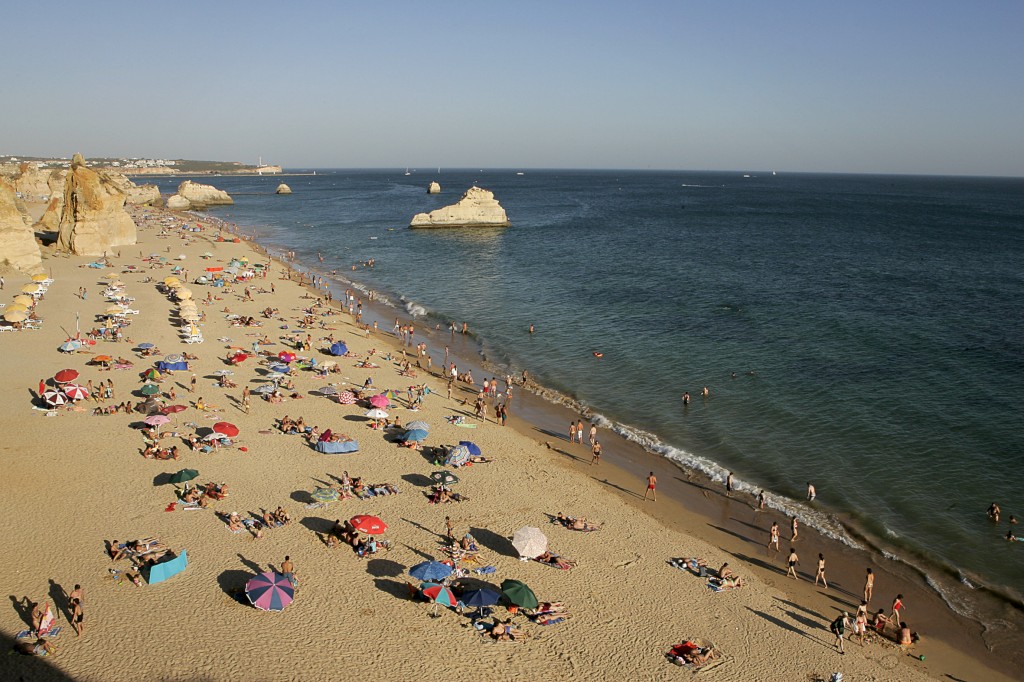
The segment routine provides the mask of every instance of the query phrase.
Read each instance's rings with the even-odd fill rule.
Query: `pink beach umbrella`
[[[252,578],[246,583],[245,590],[246,595],[255,608],[262,610],[280,612],[294,600],[294,587],[288,577],[282,574],[274,572],[266,572]]]
[[[281,351],[277,356],[280,361],[285,363],[289,363],[293,362],[296,358],[296,354],[288,351]]]
[[[157,426],[168,423],[172,420],[169,417],[163,414],[155,414],[145,418],[143,422],[151,426]]]
[[[389,406],[389,401],[387,397],[382,394],[372,396],[369,400],[371,405],[376,408],[384,409]]]
[[[356,401],[355,395],[350,391],[342,391],[336,396],[336,400],[338,403],[343,405],[354,404]]]

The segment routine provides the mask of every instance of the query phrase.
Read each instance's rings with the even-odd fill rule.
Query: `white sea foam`
[[[427,309],[411,300],[404,300],[404,310],[414,318],[423,316],[427,314]]]
[[[943,600],[952,610],[961,615],[967,617],[972,617],[972,610],[964,599],[960,598],[951,591],[946,589],[930,575],[925,574],[925,578],[927,583]]]

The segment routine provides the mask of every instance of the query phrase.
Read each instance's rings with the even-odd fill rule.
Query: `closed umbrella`
[[[246,583],[245,590],[246,596],[256,609],[275,612],[281,611],[294,600],[294,586],[286,575],[275,572],[266,572],[252,578]]]
[[[507,579],[501,583],[502,594],[509,602],[522,608],[533,609],[539,607],[539,602],[531,589],[524,583],[517,580]]]
[[[420,563],[414,566],[409,569],[409,574],[416,579],[425,582],[436,582],[448,577],[453,571],[452,566],[438,561],[431,560]]]
[[[444,485],[451,485],[459,482],[459,478],[453,473],[446,471],[435,471],[430,474],[430,478],[437,483]]]
[[[214,432],[224,435],[230,438],[236,437],[240,432],[238,427],[232,423],[224,422],[217,422],[212,427]]]
[[[61,384],[70,383],[79,377],[79,371],[72,369],[63,369],[56,373],[53,378],[56,383]]]
[[[334,342],[330,347],[330,353],[335,356],[341,356],[345,355],[348,351],[347,345],[343,342]]]
[[[429,431],[430,427],[427,423],[421,420],[414,420],[416,421],[409,422],[406,426],[407,430],[418,430]]]
[[[175,484],[183,483],[194,479],[199,476],[199,472],[194,469],[182,469],[170,476],[168,482]]]
[[[387,529],[387,525],[378,517],[369,515],[358,515],[350,518],[350,523],[358,532],[373,535],[383,534]]]
[[[512,540],[513,547],[518,551],[521,556],[529,558],[535,558],[547,551],[548,544],[548,540],[544,534],[538,528],[529,526],[518,529],[515,533]]]

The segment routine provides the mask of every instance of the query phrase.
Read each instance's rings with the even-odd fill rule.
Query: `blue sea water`
[[[965,579],[1024,593],[1024,545],[1003,541],[1008,514],[1024,515],[1022,418],[1024,391],[1024,180],[1009,179],[698,172],[446,170],[413,173],[339,170],[292,177],[227,177],[203,180],[231,193],[237,205],[212,211],[325,275],[331,270],[383,295],[428,326],[467,321],[489,362],[518,373],[525,367],[539,383],[576,399],[623,432],[664,454],[719,478],[732,469],[745,486],[768,489],[782,507],[802,498],[807,481],[815,482],[819,502],[832,513],[810,521],[854,542],[835,519],[882,543],[891,551],[951,567]],[[408,230],[411,215],[455,202],[472,183],[494,191],[513,223],[509,229]],[[984,514],[993,500],[1001,504],[1005,523],[996,528]],[[272,191],[283,178],[295,193],[276,197]],[[431,179],[442,184],[440,196],[424,192]],[[350,265],[372,258],[377,265],[350,271]],[[161,180],[166,193],[180,180]],[[685,409],[680,398],[685,390],[693,397]]]

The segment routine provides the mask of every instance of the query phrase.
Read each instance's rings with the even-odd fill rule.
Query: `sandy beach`
[[[845,654],[837,653],[828,623],[859,604],[865,566],[856,552],[846,553],[808,531],[793,545],[800,555],[799,582],[784,577],[790,526],[781,518],[781,554],[764,551],[770,517],[755,510],[749,497],[729,498],[639,449],[601,434],[606,447],[600,466],[590,465],[590,445],[570,445],[554,424],[568,424],[568,416],[516,388],[509,426],[472,416],[478,385],[457,384],[450,400],[443,379],[421,368],[414,377],[400,375],[401,347],[387,324],[368,334],[347,313],[317,310],[313,329],[296,325],[316,297],[249,243],[216,242],[217,230],[179,233],[180,219],[148,208],[136,247],[125,247],[106,269],[89,268],[87,258],[52,256],[42,263],[53,280],[37,308],[41,329],[1,333],[5,468],[0,483],[0,511],[9,522],[0,579],[11,602],[0,620],[6,644],[31,623],[29,602],[49,602],[62,628],[49,657],[4,656],[0,671],[6,679],[312,680],[353,674],[363,679],[450,679],[454,674],[504,679],[670,680],[691,674],[666,660],[665,652],[689,637],[712,643],[719,658],[701,675],[719,680],[825,680],[840,670],[848,680],[1013,679],[1018,673],[1005,658],[985,652],[981,637],[908,572],[900,576],[881,566],[871,612],[889,608],[897,591],[907,596],[907,619],[923,640],[907,652],[893,643],[894,629],[861,645],[848,631]],[[527,636],[519,641],[496,641],[472,627],[469,617],[408,598],[409,567],[445,556],[447,515],[457,538],[470,532],[481,548],[471,577],[497,585],[507,578],[524,581],[543,602],[563,602],[567,615],[562,622],[542,626],[520,613],[512,617]],[[179,460],[146,459],[138,413],[95,416],[96,401],[47,411],[35,396],[39,382],[68,367],[80,373],[79,383],[113,380],[116,396],[105,403],[140,402],[141,373],[168,354],[184,352],[199,357],[159,385],[188,408],[172,417],[161,446],[179,446]],[[388,413],[405,423],[420,419],[430,424],[428,447],[473,441],[492,462],[457,469],[463,503],[429,503],[433,458],[397,445],[386,431],[370,429],[365,406],[339,404],[316,391],[329,383],[339,390],[362,387],[369,377],[375,394],[389,388],[401,393]],[[177,264],[188,269],[190,281],[208,267],[225,267],[234,258],[269,264],[269,275],[251,280],[253,300],[243,300],[243,284],[224,288],[190,285],[203,314],[202,343],[182,343],[172,301],[157,287]],[[225,360],[232,347],[246,349],[266,335],[271,353],[294,349],[293,334],[312,337],[312,348],[297,355],[338,362],[340,372],[318,380],[311,371],[296,371],[294,398],[274,405],[253,394],[248,414],[242,408],[242,389],[266,382],[267,364],[253,357],[234,367]],[[152,537],[189,556],[187,569],[163,583],[137,586],[124,578],[128,560],[111,561],[104,542]],[[121,276],[134,313],[121,342],[101,341],[68,355],[57,348],[76,332],[76,315],[84,334],[110,305],[100,294],[109,274]],[[289,555],[299,582],[294,602],[278,614],[255,609],[241,592],[247,580],[264,570],[278,570]],[[349,547],[324,544],[334,522],[361,514],[379,516],[392,547],[362,559]],[[358,440],[358,453],[326,455],[274,427],[286,415]],[[166,476],[185,467],[200,471],[193,483],[227,482],[231,494],[203,509],[182,509]],[[343,473],[396,487],[400,493],[310,506],[313,489],[337,484]],[[509,538],[524,525],[540,528],[554,551],[577,563],[569,571],[520,559]],[[668,564],[673,557],[702,557],[712,572],[725,562],[746,581],[742,588],[713,592],[707,579]],[[232,447],[193,453],[182,439],[224,420],[241,430]],[[293,521],[262,533],[232,532],[220,513],[249,517],[283,506]],[[84,587],[84,631],[80,637],[72,629],[67,595],[77,583]],[[551,521],[560,512],[602,524],[598,532],[575,532]],[[431,390],[418,411],[407,410],[405,388],[424,382]],[[829,591],[813,587],[818,552],[828,553]],[[129,358],[132,368],[106,370],[89,362],[98,354]],[[641,500],[648,469],[658,475],[658,502]],[[17,293],[29,277],[7,272],[3,303]],[[327,337],[346,342],[353,357],[331,357]],[[231,369],[234,388],[218,387],[214,372]],[[162,351],[146,359],[133,350],[143,341]],[[262,327],[232,326],[237,315],[254,317]],[[376,368],[356,367],[373,349]]]

